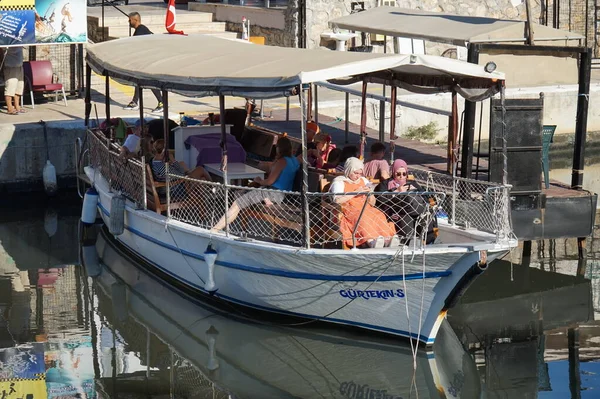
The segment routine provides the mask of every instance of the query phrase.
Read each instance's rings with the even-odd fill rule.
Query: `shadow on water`
[[[0,296],[0,392],[19,378],[14,388],[22,395],[43,392],[39,397],[122,398],[395,398],[438,397],[487,398],[539,397],[546,398],[585,397],[600,388],[597,363],[600,340],[600,324],[594,321],[599,306],[597,241],[588,239],[589,257],[586,267],[577,266],[577,241],[561,240],[533,242],[530,257],[516,256],[492,263],[451,310],[432,350],[420,347],[415,356],[406,340],[316,323],[292,328],[273,316],[252,320],[239,313],[229,315],[220,303],[187,296],[147,273],[139,259],[134,259],[101,230],[85,230],[80,245],[79,226],[79,204],[56,208],[56,229],[52,228],[46,208],[20,206],[0,214],[0,239],[2,246],[2,272]]]

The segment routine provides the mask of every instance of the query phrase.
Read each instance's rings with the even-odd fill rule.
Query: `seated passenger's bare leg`
[[[231,206],[227,214],[227,222],[230,224],[235,220],[240,212],[240,208],[236,200]],[[212,231],[217,231],[224,230],[226,223],[226,219],[225,214],[219,221],[212,229]]]

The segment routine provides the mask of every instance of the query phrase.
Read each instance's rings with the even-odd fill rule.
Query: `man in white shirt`
[[[20,97],[22,96],[24,87],[23,60],[23,47],[10,47],[4,50],[3,65],[5,85],[5,89],[4,91],[7,108],[7,113],[11,115],[17,115],[26,112],[20,108]]]

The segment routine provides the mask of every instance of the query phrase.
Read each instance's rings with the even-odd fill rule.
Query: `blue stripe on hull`
[[[279,269],[261,268],[216,260],[216,265],[228,268],[255,273],[295,279],[304,279],[321,281],[368,282],[382,282],[425,279],[446,277],[453,273],[449,270],[436,272],[416,273],[404,275],[386,275],[380,276],[358,275],[332,275],[298,272],[293,272]],[[190,252],[158,240],[136,229],[126,226],[125,228],[132,233],[157,245],[170,250],[198,260],[205,261],[202,255]],[[107,217],[111,217],[108,211],[99,201],[98,206]]]
[[[328,317],[322,317],[272,308],[254,304],[237,299],[226,295],[220,294],[217,292],[213,295],[224,300],[244,306],[260,310],[292,316],[322,321],[338,323],[353,326],[369,329],[401,336],[409,338],[416,338],[423,342],[430,344],[434,344],[434,338],[430,338],[422,335],[420,337],[415,333],[410,333],[406,331],[347,320]],[[204,294],[210,294],[200,286],[188,280],[184,279],[135,251],[129,246],[117,237],[117,240],[131,251],[141,257],[146,262],[162,272]]]

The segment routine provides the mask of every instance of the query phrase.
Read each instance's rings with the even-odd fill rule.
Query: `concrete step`
[[[222,22],[201,22],[199,23],[177,23],[176,29],[184,31],[186,33],[220,33],[225,32],[226,23]],[[109,26],[108,32],[110,36],[117,37],[125,37],[129,36],[129,26]],[[154,34],[166,33],[164,21],[159,25],[146,25]]]
[[[213,17],[212,13],[202,12],[192,12],[184,10],[176,10],[176,17],[177,23],[192,23],[196,22],[203,23],[213,22]],[[159,24],[164,25],[166,14],[166,10],[160,13],[148,14],[142,14],[142,23],[147,26]],[[105,16],[104,21],[104,26],[123,26],[128,27],[129,25],[127,17],[122,15],[118,16]],[[96,16],[90,16],[93,18],[98,18],[98,22],[101,22],[101,18]]]

